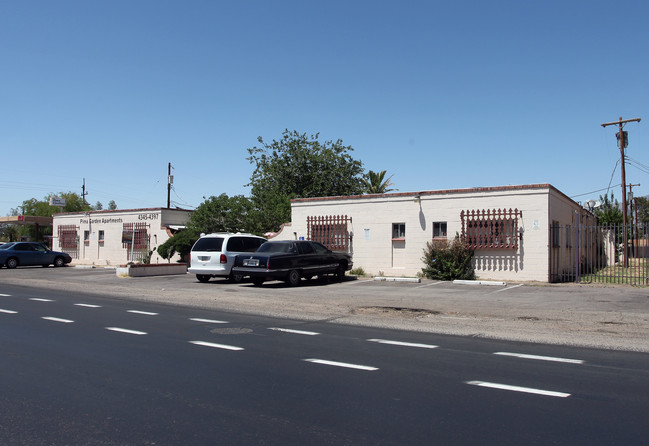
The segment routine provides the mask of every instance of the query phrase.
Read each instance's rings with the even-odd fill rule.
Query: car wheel
[[[299,272],[296,270],[290,270],[287,275],[286,282],[289,286],[297,286],[300,282],[301,278]]]
[[[62,267],[65,265],[65,261],[64,261],[63,257],[56,257],[54,261],[54,266],[57,267]]]
[[[263,282],[264,284],[264,279],[262,278],[253,278],[252,281],[255,286],[262,286]]]
[[[17,267],[18,265],[18,260],[15,258],[8,258],[6,262],[6,266],[8,269],[12,269]]]
[[[210,276],[209,275],[205,275],[197,274],[196,276],[198,281],[202,283],[205,283],[209,281],[210,280]]]
[[[341,282],[344,280],[346,268],[345,264],[341,263],[337,268],[335,274],[337,281]]]
[[[228,276],[229,281],[235,283],[239,283],[243,280],[244,276],[243,275],[231,273],[229,277]]]

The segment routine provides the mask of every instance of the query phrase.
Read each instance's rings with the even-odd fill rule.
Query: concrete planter
[[[150,276],[187,274],[187,264],[183,263],[164,263],[162,264],[144,264],[122,265],[116,268],[116,275],[119,277],[137,277]]]

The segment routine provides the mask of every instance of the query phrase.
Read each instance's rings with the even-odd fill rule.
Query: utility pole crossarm
[[[619,125],[631,122],[640,122],[641,120],[641,118],[636,118],[632,119],[624,120],[620,117],[619,121],[610,122],[601,124],[602,127],[606,127],[610,125]]]

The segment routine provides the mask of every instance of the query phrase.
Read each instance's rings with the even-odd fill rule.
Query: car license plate
[[[246,266],[259,266],[259,260],[257,259],[244,259],[243,263],[245,267]]]

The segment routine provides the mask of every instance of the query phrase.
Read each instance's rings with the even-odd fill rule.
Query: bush
[[[177,233],[157,248],[158,254],[163,258],[169,260],[175,253],[179,253],[181,259],[185,259],[189,254],[194,243],[199,237],[197,233],[189,229],[185,229]]]
[[[422,273],[426,278],[440,280],[471,280],[475,278],[475,274],[472,264],[472,260],[474,252],[470,249],[457,236],[453,241],[441,240],[436,240],[427,243],[422,260],[425,266],[422,269]]]

